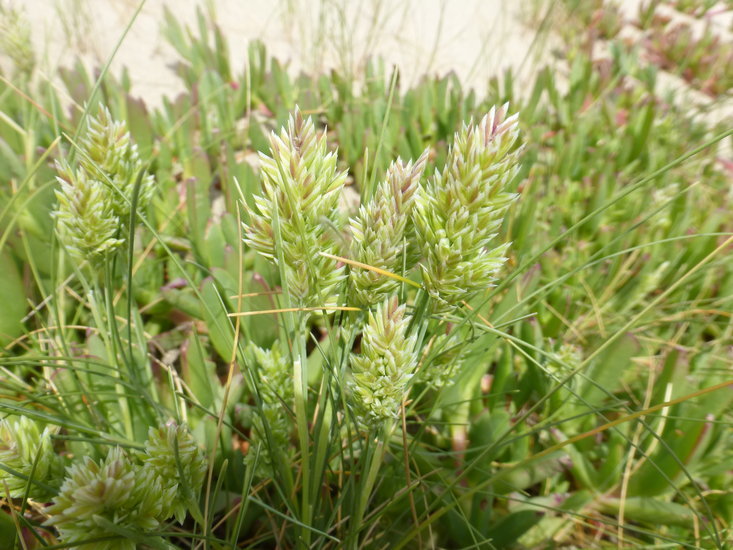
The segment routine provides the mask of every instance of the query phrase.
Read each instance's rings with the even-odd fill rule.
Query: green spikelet
[[[344,268],[335,261],[321,256],[319,252],[337,254],[336,245],[331,237],[330,227],[338,224],[337,204],[346,178],[346,172],[338,172],[336,154],[328,151],[325,136],[317,134],[312,120],[303,118],[297,108],[280,134],[273,133],[270,138],[271,156],[260,155],[263,194],[255,197],[256,209],[249,212],[250,220],[244,227],[246,233],[245,242],[261,254],[276,262],[274,219],[278,219],[286,282],[295,306],[307,307],[327,304],[336,291],[336,287],[344,278]]]
[[[206,470],[206,459],[185,426],[169,423],[157,428],[150,428],[145,446],[145,452],[141,457],[143,464],[143,470],[149,471],[157,478],[165,493],[173,496],[161,503],[161,517],[166,518],[173,516],[180,522],[184,520],[188,509],[194,505],[202,487]]]
[[[32,76],[36,63],[31,36],[31,28],[27,19],[21,11],[19,6],[13,6],[9,3],[0,2],[0,53],[6,55],[11,59],[15,72],[29,80]]]
[[[459,371],[467,355],[467,348],[461,334],[453,333],[445,333],[435,337],[430,347],[431,357],[419,374],[420,381],[434,388],[438,389],[448,384]]]
[[[65,162],[57,162],[58,181],[62,187],[56,193],[58,204],[53,214],[61,241],[73,256],[95,263],[116,250],[124,243],[124,227],[129,218],[135,183],[144,166],[124,122],[113,120],[108,110],[101,106],[96,117],[91,118],[86,131],[79,143],[79,166],[75,171]],[[154,190],[154,179],[149,173],[142,178],[138,203],[143,206],[151,200]]]
[[[257,364],[257,377],[260,383],[258,387],[262,401],[266,403],[274,404],[284,402],[289,405],[293,398],[292,369],[289,361],[280,354],[277,343],[270,349],[264,349],[250,343],[249,348]]]
[[[287,408],[293,405],[292,369],[289,362],[279,354],[277,344],[270,350],[263,349],[253,344],[249,345],[257,366],[256,376],[261,404],[260,410],[253,415],[250,443],[251,451],[247,454],[246,461],[248,465],[254,465],[256,459],[257,474],[261,477],[271,476],[278,454],[287,452],[288,444],[293,425],[288,415]]]
[[[289,442],[293,424],[280,404],[270,404],[264,403],[252,418],[252,426],[250,438],[250,449],[245,458],[246,464],[250,467],[256,466],[256,476],[262,478],[272,477],[275,468],[275,461],[279,458],[285,457],[289,449]]]
[[[60,240],[72,255],[93,262],[100,260],[120,247],[124,241],[117,237],[120,224],[119,218],[114,214],[106,187],[99,181],[91,178],[85,171],[80,169],[74,172],[66,162],[57,162],[58,179],[61,187],[56,193],[58,204],[53,214]]]
[[[12,498],[20,498],[24,496],[29,479],[53,486],[62,469],[59,459],[54,452],[52,447],[51,436],[54,430],[48,427],[41,430],[37,423],[25,417],[21,417],[17,419],[7,418],[0,420],[0,463],[6,468],[0,469],[0,494],[5,495],[5,487],[7,487]],[[30,482],[28,494],[31,498],[43,499],[49,496],[44,488]]]
[[[67,468],[67,476],[52,506],[47,509],[50,518],[46,523],[57,528],[64,543],[71,544],[78,550],[136,550],[136,542],[118,535],[123,530],[139,535],[159,528],[163,503],[175,499],[175,490],[162,487],[158,477],[136,466],[119,447],[110,450],[106,459],[99,463],[88,458]],[[91,539],[110,537],[109,540],[85,543]]]
[[[511,151],[519,135],[517,114],[507,117],[508,104],[499,109],[494,108],[477,124],[465,125],[456,135],[443,169],[432,178],[424,191],[417,195],[414,221],[423,255],[421,266],[424,284],[432,296],[453,304],[467,299],[490,286],[503,263],[508,244],[492,245],[506,211],[517,196],[505,190],[519,169],[518,150]]]
[[[124,223],[129,216],[134,187],[137,177],[144,168],[138,152],[137,146],[132,140],[125,121],[115,121],[106,107],[100,106],[96,117],[90,118],[86,133],[80,141],[80,165],[89,176],[109,186],[109,199],[112,210]],[[138,203],[144,206],[150,201],[154,192],[154,180],[151,174],[146,174],[142,179]]]
[[[407,248],[411,236],[412,222],[411,218],[415,197],[427,158],[426,150],[414,165],[410,162],[406,165],[399,159],[390,166],[387,172],[386,180],[379,185],[370,203],[361,206],[357,215],[350,222],[352,239],[350,249],[351,259],[375,267],[399,274],[413,266],[414,259],[408,257]],[[369,305],[380,303],[388,296],[395,293],[399,285],[397,281],[366,269],[353,269],[350,274],[350,282],[354,301],[359,305]]]
[[[411,318],[405,315],[405,305],[400,306],[396,296],[387,300],[378,306],[376,312],[370,312],[368,323],[362,334],[361,353],[352,355],[351,360],[351,379],[347,382],[352,403],[363,424],[367,426],[374,426],[397,417],[402,400],[416,365],[415,336],[406,337],[406,332]]]

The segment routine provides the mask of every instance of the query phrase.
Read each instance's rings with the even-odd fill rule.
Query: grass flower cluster
[[[465,336],[460,330],[448,330],[443,333],[436,334],[424,350],[421,370],[418,374],[420,382],[437,389],[449,384],[455,376],[460,371],[466,357],[467,351],[464,340]]]
[[[518,115],[509,116],[507,104],[500,108],[495,107],[476,125],[466,125],[456,136],[445,165],[430,181],[425,192],[418,195],[415,219],[417,238],[425,258],[421,264],[423,282],[432,296],[454,304],[467,300],[490,286],[504,261],[508,243],[492,246],[506,211],[517,196],[505,190],[519,170],[518,157],[521,151],[514,147],[518,138]]]
[[[124,243],[124,238],[120,236],[121,223],[119,217],[114,214],[108,191],[100,181],[94,179],[83,169],[74,170],[67,164],[60,162],[57,167],[60,189],[57,193],[58,207],[54,213],[60,238],[69,252],[78,258],[98,261],[110,255]]]
[[[414,164],[410,162],[406,164],[399,159],[388,168],[385,181],[379,184],[372,199],[367,204],[362,204],[357,215],[351,219],[349,229],[352,238],[348,256],[353,260],[366,265],[393,273],[401,274],[411,269],[415,265],[413,212],[416,195],[420,188],[420,180],[424,171],[428,154],[426,150]],[[374,270],[356,269],[350,272],[350,284],[354,294],[353,299],[357,305],[371,305],[378,304],[398,290],[399,282],[384,276]]]
[[[145,174],[142,161],[124,122],[113,120],[108,109],[100,107],[97,116],[90,119],[86,132],[79,144],[79,166],[75,169],[66,161],[57,162],[58,181],[61,187],[56,193],[58,204],[53,214],[61,240],[69,252],[76,257],[96,262],[108,256],[124,243],[124,227],[130,215],[136,181],[140,178],[139,204],[146,204],[151,198],[154,191],[154,182],[152,174]]]
[[[24,416],[17,418],[7,418],[0,420],[0,482],[3,492],[14,498],[23,498],[26,494],[31,498],[47,498],[54,488],[49,486],[58,475],[61,467],[59,458],[54,451],[50,436],[56,431],[49,427],[41,429],[37,423]]]
[[[370,312],[368,323],[363,332],[361,343],[361,352],[352,356],[350,363],[351,367],[351,379],[348,383],[350,397],[362,423],[369,425],[380,425],[396,418],[417,364],[416,335],[406,336],[411,318],[405,314],[405,305],[400,306],[395,295],[378,306],[375,312]]]
[[[48,511],[50,518],[46,524],[57,527],[63,541],[84,550],[135,550],[143,536],[157,529],[172,517],[182,523],[189,508],[197,506],[198,494],[202,487],[206,465],[205,458],[184,426],[167,424],[158,428],[151,428],[144,451],[134,456],[117,447],[110,449],[105,459],[97,463],[88,457],[71,465],[56,497]]]
[[[252,433],[250,440],[251,451],[247,454],[247,462],[257,469],[258,475],[263,476],[271,475],[275,466],[273,461],[287,457],[292,424],[290,416],[293,405],[293,394],[292,369],[286,358],[282,356],[277,345],[270,349],[264,349],[252,344],[250,348],[253,356],[252,364],[256,373],[257,387],[261,404],[258,411],[254,413]]]
[[[95,117],[90,118],[86,131],[79,143],[79,163],[83,170],[93,179],[103,183],[108,190],[108,200],[114,213],[124,222],[129,218],[135,183],[140,178],[139,204],[147,204],[154,194],[154,177],[144,172],[144,166],[136,144],[132,141],[126,122],[113,119],[108,109],[100,106]]]
[[[422,181],[429,154],[425,150],[415,162],[394,161],[373,193],[362,194],[360,210],[345,224],[337,203],[347,175],[336,170],[336,153],[328,150],[324,134],[318,136],[313,122],[296,109],[283,130],[270,136],[270,156],[260,155],[262,192],[254,198],[255,209],[243,205],[250,218],[244,223],[245,243],[276,266],[288,317],[285,327],[293,344],[278,353],[255,349],[253,381],[259,394],[258,412],[253,416],[247,464],[262,460],[257,477],[274,476],[289,486],[291,476],[273,461],[295,453],[287,451],[291,433],[297,436],[303,463],[302,509],[312,510],[311,468],[326,468],[327,461],[321,450],[311,455],[309,421],[348,437],[349,432],[376,435],[377,447],[360,451],[350,449],[328,467],[339,470],[364,469],[364,480],[350,520],[353,541],[358,539],[368,497],[374,489],[377,472],[401,411],[419,395],[411,396],[412,382],[428,340],[423,339],[434,311],[455,311],[460,302],[487,291],[501,267],[508,244],[498,245],[494,242],[506,211],[518,195],[507,191],[519,171],[518,118],[505,107],[492,109],[477,123],[465,124],[455,136],[444,167],[426,182]],[[321,386],[335,401],[312,402],[309,379],[317,375],[308,356],[309,320],[313,309],[329,310],[334,302],[343,313],[330,329],[332,341],[338,339],[342,350],[340,358],[326,356],[332,370],[322,374]],[[422,386],[439,392],[460,370],[461,356],[451,349],[432,362],[430,372],[437,376],[424,378]],[[290,393],[273,392],[273,381],[279,389],[291,385],[294,419],[288,430]],[[306,545],[312,534],[305,528],[301,536]],[[419,287],[417,294],[407,293],[404,286]],[[439,344],[451,343],[448,329]],[[358,341],[358,352],[345,352]],[[408,304],[416,310],[414,316],[407,313]],[[292,363],[279,359],[290,354]]]
[[[146,533],[160,526],[163,502],[174,497],[170,490],[167,494],[160,485],[160,480],[151,476],[149,471],[143,471],[136,467],[119,447],[110,451],[105,459],[98,463],[87,457],[81,462],[74,464],[68,469],[66,478],[54,503],[49,509],[50,519],[48,523],[58,529],[64,542],[73,544],[83,549],[134,550],[137,545],[133,539],[118,536],[122,533]]]
[[[335,154],[327,149],[324,136],[317,137],[312,120],[304,119],[297,108],[283,132],[270,135],[271,156],[261,156],[263,191],[255,200],[258,212],[250,212],[250,222],[245,225],[247,244],[277,264],[284,276],[283,286],[299,307],[326,306],[336,293],[354,299],[348,306],[376,306],[361,334],[361,353],[352,356],[349,395],[363,425],[372,426],[395,418],[417,363],[417,333],[407,334],[411,318],[396,297],[402,283],[395,274],[409,275],[418,263],[426,293],[441,303],[456,304],[488,289],[504,261],[508,243],[493,246],[505,212],[518,195],[505,191],[519,171],[518,116],[508,114],[508,105],[490,110],[478,124],[465,124],[455,137],[444,168],[423,184],[421,180],[429,153],[424,152],[416,162],[394,161],[371,197],[362,197],[362,206],[349,223],[350,245],[339,248],[345,228],[340,223],[337,200],[347,174],[336,172]],[[334,252],[349,254],[352,268],[347,279],[343,266],[335,264]],[[445,383],[456,370],[447,364],[437,379]],[[263,437],[261,425],[254,431]]]
[[[19,75],[27,79],[31,77],[36,63],[35,53],[32,46],[30,27],[21,10],[20,6],[13,6],[8,3],[2,3],[0,7],[0,51],[12,59],[14,68]]]
[[[173,516],[181,524],[185,518],[188,509],[196,507],[199,493],[203,484],[206,467],[205,457],[185,426],[170,423],[159,427],[150,429],[144,452],[138,456],[142,463],[143,477],[157,478],[162,489],[161,508],[161,517],[166,518]]]
[[[344,268],[334,260],[316,255],[315,251],[336,252],[331,233],[333,224],[337,222],[337,205],[347,174],[337,170],[337,155],[327,150],[326,136],[317,134],[313,120],[304,118],[298,110],[279,134],[273,133],[270,138],[271,156],[260,155],[263,193],[255,198],[256,211],[250,212],[250,223],[246,226],[247,244],[265,256],[283,264],[286,284],[295,304],[304,307],[327,304],[333,298],[337,286],[345,276]]]

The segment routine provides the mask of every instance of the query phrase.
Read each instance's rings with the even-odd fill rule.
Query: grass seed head
[[[436,336],[433,341],[430,350],[436,350],[435,354],[425,366],[426,367],[420,369],[419,376],[420,381],[434,388],[438,389],[448,384],[459,371],[466,358],[467,352],[466,342],[461,338],[461,334],[444,333]]]
[[[126,122],[114,120],[106,107],[100,106],[97,115],[89,120],[87,130],[80,142],[80,165],[90,177],[102,182],[109,187],[109,199],[113,212],[124,222],[129,216],[134,187],[139,174],[144,168],[137,146],[133,141],[127,128]],[[154,180],[152,175],[146,174],[142,179],[139,197],[139,204],[143,205],[150,201],[154,192]]]
[[[47,427],[42,430],[37,423],[27,417],[22,416],[16,419],[12,418],[7,418],[0,420],[0,463],[20,475],[15,475],[5,470],[0,470],[0,490],[4,493],[7,486],[11,498],[22,498],[25,494],[27,485],[30,498],[43,498],[48,496],[43,488],[33,483],[28,484],[28,478],[48,484],[53,485],[55,476],[60,473],[59,459],[53,450],[51,439],[52,429]]]
[[[58,203],[53,213],[60,240],[73,256],[95,263],[118,249],[125,241],[118,236],[121,221],[114,213],[108,191],[103,183],[91,177],[86,171],[79,169],[75,171],[64,161],[57,162],[58,181],[61,188],[55,192]]]
[[[253,414],[250,441],[250,450],[246,458],[247,464],[254,467],[256,459],[257,474],[261,477],[271,476],[278,452],[285,452],[293,426],[287,412],[287,408],[292,406],[293,398],[292,367],[288,360],[280,354],[278,346],[274,345],[272,349],[264,349],[250,343],[250,349],[257,365],[256,377],[261,404],[260,409]],[[259,444],[259,451],[254,451]]]
[[[396,296],[386,300],[378,306],[375,312],[370,312],[368,323],[362,334],[361,353],[351,355],[351,377],[348,383],[351,402],[359,418],[365,426],[374,426],[397,417],[401,403],[413,374],[417,361],[415,336],[407,336],[410,317],[405,315],[405,305],[400,306]]]
[[[132,141],[125,122],[112,119],[110,112],[104,107],[100,107],[97,116],[90,119],[86,132],[79,141],[80,159],[78,168],[74,170],[65,160],[57,162],[57,179],[62,187],[56,193],[58,203],[53,213],[61,241],[72,255],[95,263],[118,249],[125,241],[120,236],[129,217],[135,182],[144,168],[136,147]],[[154,192],[154,178],[148,174],[142,177],[138,204],[144,205],[151,199]]]
[[[157,428],[150,428],[145,446],[145,453],[141,455],[144,470],[149,470],[153,476],[157,477],[161,486],[166,493],[173,493],[173,498],[165,500],[162,504],[161,516],[165,518],[174,516],[180,524],[184,521],[188,508],[197,498],[203,484],[206,468],[205,456],[185,426],[169,423]]]
[[[50,518],[46,523],[57,528],[63,541],[83,550],[135,550],[136,542],[125,538],[113,538],[109,540],[85,544],[88,540],[119,535],[110,525],[142,534],[160,527],[163,503],[175,500],[175,490],[163,488],[160,478],[138,467],[118,446],[110,450],[106,458],[98,463],[87,457],[68,468],[66,477],[52,506],[47,509]]]
[[[427,150],[414,164],[410,162],[405,164],[398,158],[388,169],[385,181],[379,184],[371,201],[367,204],[361,206],[358,213],[350,222],[352,240],[350,246],[351,259],[375,267],[395,273],[412,268],[415,262],[414,254],[410,254],[409,245],[412,239],[412,212],[416,195],[427,159]],[[370,305],[380,303],[388,296],[397,292],[400,282],[370,270],[354,269],[350,274],[353,296],[356,303],[360,305]]]
[[[508,244],[493,245],[493,241],[501,225],[505,212],[518,196],[505,190],[518,171],[520,149],[514,147],[519,135],[518,115],[508,116],[508,104],[500,108],[495,107],[477,124],[464,125],[461,131],[457,133],[442,171],[437,172],[423,191],[418,194],[414,216],[417,237],[422,247],[423,256],[421,265],[424,284],[432,296],[454,304],[467,299],[490,286],[505,260],[505,254]]]
[[[304,118],[297,108],[280,134],[272,132],[270,139],[270,156],[261,154],[262,195],[255,197],[256,209],[250,212],[250,222],[244,225],[246,235],[245,242],[259,253],[277,262],[275,219],[278,219],[281,251],[284,259],[285,282],[296,306],[303,307],[323,305],[329,302],[345,275],[344,267],[335,260],[321,256],[316,252],[339,253],[329,227],[338,226],[338,202],[346,177],[346,172],[338,172],[336,153],[328,151],[325,135],[319,135],[311,118]]]

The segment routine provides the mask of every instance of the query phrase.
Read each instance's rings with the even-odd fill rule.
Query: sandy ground
[[[263,40],[271,53],[289,62],[292,70],[321,70],[335,67],[358,73],[369,56],[379,56],[400,68],[403,81],[412,82],[422,74],[455,71],[464,82],[479,89],[484,88],[489,78],[510,66],[528,76],[539,57],[547,57],[549,49],[533,42],[535,31],[528,22],[533,0],[244,0],[146,0],[136,18],[137,0],[10,0],[16,5],[22,5],[31,26],[33,41],[44,71],[49,76],[58,65],[68,64],[79,54],[91,65],[100,65],[110,57],[129,22],[133,22],[114,59],[112,70],[118,73],[122,66],[128,67],[135,93],[155,105],[164,94],[174,94],[180,86],[168,65],[178,56],[160,34],[164,6],[169,7],[180,21],[193,26],[197,7],[213,7],[218,22],[228,39],[234,67],[244,67],[247,45],[253,39]]]
[[[89,67],[102,66],[120,44],[110,69],[114,75],[127,66],[133,86],[132,93],[143,98],[150,106],[160,105],[162,97],[175,95],[183,87],[168,65],[180,58],[162,35],[163,12],[167,6],[181,23],[195,27],[197,9],[210,9],[228,41],[233,67],[244,69],[248,44],[253,39],[263,40],[271,54],[288,63],[291,71],[320,71],[335,67],[359,76],[367,59],[377,56],[400,68],[402,83],[409,84],[425,74],[444,74],[453,70],[464,83],[482,92],[490,78],[511,66],[521,89],[529,91],[533,72],[541,65],[554,62],[552,53],[558,41],[549,33],[537,33],[538,20],[531,17],[539,0],[145,0],[61,0],[4,0],[21,8],[30,25],[32,40],[40,62],[41,76],[57,82],[56,69],[81,57]],[[691,106],[709,122],[730,121],[733,125],[733,102],[731,98],[713,101],[672,75],[661,74],[660,86],[675,89],[679,101]],[[731,40],[730,26],[733,10],[702,22],[687,18],[702,32],[707,23]],[[636,18],[642,0],[618,0],[628,21]],[[634,40],[638,30],[628,24],[622,33]],[[567,68],[559,62],[556,74],[560,83]],[[727,139],[724,148],[727,157],[733,149],[733,140]]]

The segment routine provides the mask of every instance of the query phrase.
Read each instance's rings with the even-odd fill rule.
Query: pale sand
[[[180,58],[161,34],[164,6],[171,8],[179,21],[195,27],[197,6],[213,5],[217,21],[228,40],[232,65],[239,74],[244,69],[248,43],[256,38],[265,42],[269,53],[287,62],[292,73],[339,68],[360,76],[367,58],[381,56],[387,64],[399,67],[402,84],[410,84],[425,74],[444,74],[453,70],[464,84],[483,92],[490,77],[501,75],[506,68],[513,67],[521,92],[529,92],[533,72],[541,65],[554,62],[552,52],[559,42],[549,33],[537,34],[537,21],[530,21],[535,0],[271,0],[147,0],[116,54],[111,69],[114,75],[127,66],[133,86],[131,91],[152,106],[159,105],[163,96],[173,96],[184,88],[169,66]],[[89,67],[102,65],[110,57],[140,3],[136,0],[9,0],[24,10],[31,26],[34,45],[39,54],[42,76],[58,82],[54,69],[81,57]],[[680,78],[662,74],[661,87],[677,90],[679,100],[698,110],[710,122],[732,119],[733,100],[713,100],[689,88]],[[728,13],[708,20],[726,39],[730,39]],[[619,0],[627,20],[635,19],[641,0]],[[556,62],[557,81],[561,83],[568,67]],[[627,24],[623,32],[632,37],[638,30]],[[693,20],[677,14],[677,19]],[[546,0],[545,11],[552,1]]]
[[[453,70],[464,83],[483,90],[491,76],[500,74],[510,66],[528,76],[539,60],[531,51],[547,61],[549,50],[544,43],[532,48],[536,32],[527,21],[532,0],[281,0],[272,2],[245,0],[215,0],[214,4],[218,22],[228,39],[233,67],[244,68],[248,41],[259,38],[266,44],[270,53],[288,62],[292,71],[340,68],[360,74],[366,58],[380,55],[388,65],[398,65],[404,83],[413,82],[423,74],[444,74]],[[52,74],[55,67],[70,63],[78,54],[90,65],[100,65],[111,55],[127,24],[132,19],[138,4],[132,0],[24,0],[22,4],[31,23],[34,42],[46,74]],[[147,0],[114,59],[111,70],[117,75],[122,66],[128,67],[134,93],[157,105],[162,95],[175,94],[182,87],[168,65],[179,57],[160,34],[163,8],[166,4],[181,22],[194,25],[196,7],[206,3],[193,0]]]

